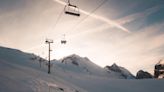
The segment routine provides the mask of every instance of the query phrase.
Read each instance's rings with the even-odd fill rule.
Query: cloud
[[[116,48],[111,51],[111,52],[116,53],[116,56],[119,56],[121,61],[120,63],[129,68],[135,72],[140,69],[144,69],[153,72],[154,66],[158,61],[160,59],[164,57],[164,52],[160,52],[158,49],[162,47],[164,50],[164,44],[163,37],[164,39],[164,34],[158,34],[158,33],[162,27],[163,28],[164,23],[161,24],[158,24],[151,26],[145,28],[140,30],[139,32],[136,32],[130,35],[120,39],[124,40],[122,41],[119,40],[119,41],[116,46],[112,48]],[[134,67],[135,65],[136,67],[135,69]],[[117,50],[116,52],[114,51]],[[127,63],[128,61],[128,65]],[[133,67],[131,67],[132,65]]]
[[[124,32],[110,31],[101,31],[101,28],[104,28],[103,25],[98,28],[93,29],[93,30],[98,29],[95,31],[88,31],[84,32],[84,34],[79,33],[79,35],[74,35],[76,36],[73,42],[74,43],[78,44],[76,48],[80,48],[82,52],[80,54],[88,56],[89,58],[97,64],[102,66],[103,67],[108,64],[109,65],[115,62],[116,63],[120,65],[129,69],[134,75],[138,70],[142,69],[150,72],[153,73],[154,65],[162,58],[164,58],[164,52],[161,52],[161,50],[164,50],[164,44],[163,37],[164,39],[164,34],[159,34],[159,31],[163,28],[164,24],[164,23],[160,23],[162,24],[151,25],[153,26],[146,27],[136,32],[134,32],[130,34],[125,34]],[[94,33],[95,34],[91,33],[90,32],[94,32]]]
[[[129,23],[138,19],[143,19],[156,12],[162,7],[159,6],[154,6],[156,7],[149,8],[145,10],[142,12],[138,12],[127,16],[120,19],[116,20],[118,24],[123,25]]]
[[[112,25],[112,27],[116,27],[124,31],[129,33],[130,31],[124,27],[120,25],[116,22],[107,18],[94,14],[90,14],[90,13],[84,10],[80,9],[80,12],[84,14],[92,17],[105,22],[108,24],[109,24],[110,28]],[[58,4],[66,5],[66,3],[60,0],[52,0],[54,1],[60,3]]]

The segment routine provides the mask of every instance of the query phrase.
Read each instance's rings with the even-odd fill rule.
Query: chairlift
[[[66,44],[67,42],[65,39],[65,33],[63,36],[63,39],[61,40],[61,44]]]
[[[70,0],[68,0],[68,4],[64,6],[66,7],[64,8],[65,14],[67,14],[75,16],[80,16],[79,8],[77,6],[70,3]]]

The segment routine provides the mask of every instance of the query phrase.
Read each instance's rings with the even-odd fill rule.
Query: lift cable
[[[83,21],[90,17],[90,15],[91,15],[97,11],[101,6],[102,8],[102,4],[103,5],[109,0],[105,0],[99,5],[97,6],[99,7],[97,7],[92,11],[85,17],[82,19],[71,28],[71,30],[75,30],[75,28],[79,26]]]
[[[54,25],[54,31],[56,27],[63,14],[64,12],[64,10],[62,10],[62,11],[59,15]]]

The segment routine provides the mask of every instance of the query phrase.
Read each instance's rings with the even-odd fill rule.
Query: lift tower
[[[46,39],[45,43],[48,44],[48,74],[50,74],[50,69],[51,65],[50,60],[50,52],[52,51],[51,48],[51,43],[53,43],[53,40],[49,39]]]

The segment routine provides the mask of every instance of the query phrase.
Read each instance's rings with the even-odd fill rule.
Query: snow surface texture
[[[142,80],[130,79],[123,79],[126,78],[121,75],[122,71],[126,72],[126,74],[130,74],[129,73],[126,69],[117,67],[117,69],[121,69],[121,72],[115,72],[111,70],[104,68],[102,68],[93,63],[87,58],[82,58],[76,55],[72,55],[68,57],[66,57],[58,61],[54,59],[51,69],[51,75],[47,74],[47,67],[46,62],[42,62],[42,64],[40,68],[39,60],[33,58],[35,57],[40,58],[36,56],[35,55],[22,52],[18,50],[1,47],[0,48],[0,92],[161,92],[163,89],[164,84],[164,80],[146,79]]]

